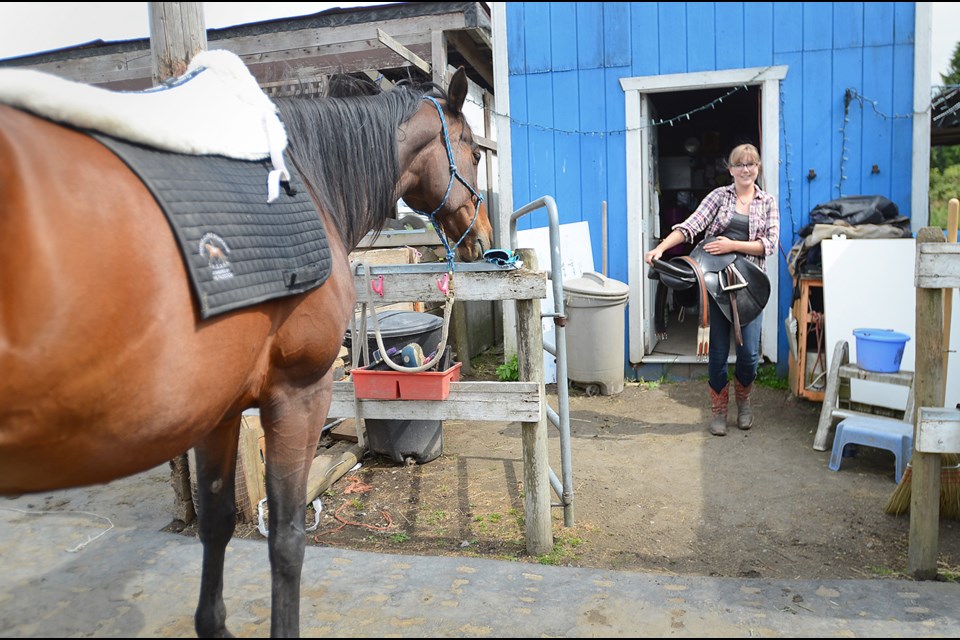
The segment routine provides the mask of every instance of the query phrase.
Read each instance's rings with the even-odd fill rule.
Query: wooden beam
[[[381,29],[377,28],[377,34],[378,40],[387,47],[396,53],[428,75],[431,74],[431,65]]]
[[[493,72],[491,56],[485,54],[480,51],[476,44],[466,32],[458,30],[446,31],[448,41],[463,57],[467,62],[484,80],[488,86],[493,86]],[[477,33],[484,33],[478,30]]]
[[[411,265],[411,268],[421,267],[425,270],[418,272],[398,273],[389,267],[370,265],[370,278],[378,279],[382,275],[382,295],[370,293],[370,285],[360,268],[355,276],[356,299],[358,303],[367,303],[373,297],[376,305],[413,300],[428,302],[445,302],[446,295],[439,289],[437,280],[445,274],[445,263],[425,263],[420,265]],[[524,269],[473,272],[464,270],[467,265],[462,265],[454,274],[455,300],[505,300],[542,299],[546,297],[547,288],[546,273]]]
[[[497,145],[496,141],[490,139],[483,136],[478,135],[474,135],[474,138],[480,147],[491,151],[495,153],[497,152]]]
[[[385,91],[393,89],[394,84],[384,76],[380,71],[367,69],[362,72]]]
[[[921,286],[919,272],[921,259],[926,249],[946,244],[942,230],[934,227],[925,227],[917,233],[917,262],[916,315],[915,394],[917,407],[943,407],[944,398],[942,358],[943,340],[943,318],[942,295],[941,289]],[[908,571],[914,579],[923,580],[937,578],[937,566],[940,506],[941,454],[915,451],[911,459],[910,522],[908,552]],[[909,416],[915,427],[918,423],[917,416]]]
[[[536,382],[450,382],[450,395],[444,401],[394,400],[357,400],[362,417],[368,419],[399,419],[414,416],[419,420],[459,420],[507,422],[536,420],[542,408],[542,403]],[[333,399],[328,416],[332,418],[356,417],[353,381],[346,380],[333,382]]]
[[[152,80],[155,86],[168,79],[185,75],[190,60],[197,54],[207,49],[207,39],[202,2],[148,2],[148,9],[151,39]]]
[[[547,425],[545,407],[541,406],[541,411],[535,418],[523,420],[521,426],[526,551],[533,556],[539,556],[550,552],[553,548],[549,475],[549,463],[547,443]],[[516,301],[518,321],[518,371],[520,380],[537,384],[538,396],[543,397],[544,382],[543,345],[540,301],[525,299]],[[533,249],[519,249],[520,258],[533,269],[537,268],[537,258]]]

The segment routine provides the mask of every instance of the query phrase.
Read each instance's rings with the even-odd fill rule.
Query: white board
[[[824,296],[824,316],[827,351],[827,368],[829,372],[835,343],[842,338],[848,342],[851,362],[856,362],[856,340],[852,330],[862,328],[891,329],[911,336],[904,349],[901,370],[915,371],[916,315],[916,292],[914,280],[916,256],[915,239],[829,239],[822,242]],[[851,380],[851,397],[853,401],[900,410],[906,407],[907,387]],[[957,352],[960,341],[960,315],[957,311],[958,297],[954,289],[951,337],[951,353],[949,357],[946,397],[946,406],[953,407],[960,399],[960,356]]]
[[[578,278],[586,271],[594,271],[594,262],[590,240],[589,225],[586,221],[559,225],[560,256],[562,264],[561,271],[564,282]],[[551,251],[548,227],[517,231],[517,248],[532,248],[537,256],[539,270],[550,273],[552,266]],[[556,383],[556,363],[553,355],[544,350],[544,383]],[[555,330],[553,317],[545,317],[541,323],[545,342],[555,344]],[[548,283],[547,297],[541,301],[542,313],[550,314],[555,312],[552,283]]]

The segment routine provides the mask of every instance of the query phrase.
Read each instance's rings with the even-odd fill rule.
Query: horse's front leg
[[[226,610],[223,600],[223,583],[225,550],[234,533],[236,522],[235,489],[235,473],[241,415],[223,422],[213,431],[195,444],[197,487],[197,508],[199,536],[203,546],[202,574],[199,599],[195,617],[195,628],[199,637],[233,637],[226,627]]]
[[[302,567],[305,550],[306,482],[332,398],[332,372],[328,372],[318,384],[305,388],[290,387],[271,393],[270,403],[261,405],[261,422],[265,431],[266,461],[266,487],[268,499],[268,541],[272,583],[271,637],[299,637],[300,585]]]

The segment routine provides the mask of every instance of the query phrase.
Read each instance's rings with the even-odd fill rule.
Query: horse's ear
[[[457,70],[451,79],[448,90],[448,94],[449,100],[448,107],[452,113],[457,114],[461,113],[467,94],[468,87],[466,71],[462,65]]]

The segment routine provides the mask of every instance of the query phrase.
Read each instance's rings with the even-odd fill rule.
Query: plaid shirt
[[[695,236],[706,229],[706,236],[720,236],[732,219],[736,209],[736,195],[735,184],[716,188],[706,196],[695,211],[684,222],[674,225],[673,229],[680,230],[688,243],[693,243]],[[750,204],[749,213],[749,241],[761,240],[764,248],[764,256],[743,254],[765,271],[765,256],[771,255],[776,249],[779,236],[779,213],[777,200],[774,196],[756,187],[754,197]]]

